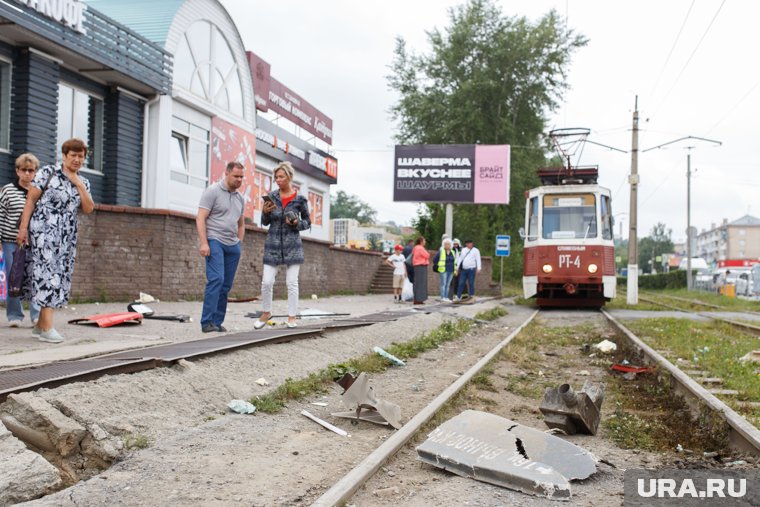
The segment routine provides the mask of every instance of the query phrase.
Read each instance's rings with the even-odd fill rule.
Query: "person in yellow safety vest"
[[[441,247],[433,259],[432,264],[433,270],[439,274],[440,278],[440,300],[443,302],[452,302],[448,296],[449,286],[452,279],[457,261],[457,253],[452,248],[452,241],[448,237],[444,239]]]

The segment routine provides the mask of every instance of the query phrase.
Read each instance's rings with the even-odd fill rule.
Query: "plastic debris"
[[[613,342],[606,339],[592,346],[603,353],[609,353],[613,352],[617,350],[617,345]]]
[[[590,376],[590,372],[587,370],[582,370],[577,372],[576,371],[576,375],[581,376]]]
[[[230,401],[227,406],[231,410],[237,413],[244,414],[251,414],[256,411],[256,407],[249,402],[242,400],[236,399]]]
[[[374,352],[389,360],[394,364],[398,366],[405,366],[405,363],[401,360],[390,354],[381,348],[377,346],[373,347]]]
[[[339,428],[313,415],[306,410],[302,410],[301,414],[328,429],[342,436],[350,436],[346,431]]]
[[[324,402],[311,402],[311,404],[316,406],[323,407],[327,407],[328,405],[328,403]]]
[[[341,402],[353,410],[346,412],[333,412],[332,416],[352,419],[352,421],[362,420],[382,425],[390,425],[397,429],[402,428],[400,407],[393,403],[377,398],[372,387],[368,385],[369,379],[363,371],[356,379],[349,372],[336,382],[346,390],[342,395]]]
[[[134,302],[139,303],[144,303],[142,304],[148,303],[159,302],[159,300],[155,298],[151,295],[147,293],[141,292],[139,294],[139,298]]]
[[[740,358],[739,361],[743,363],[747,362],[760,363],[760,350],[754,350],[749,352]]]
[[[263,377],[256,380],[255,383],[261,386],[268,386],[269,384],[269,382]]]
[[[312,294],[311,297],[312,300],[318,300],[318,296],[316,294]]]

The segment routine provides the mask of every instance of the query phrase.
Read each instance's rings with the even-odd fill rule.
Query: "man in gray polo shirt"
[[[202,332],[227,331],[222,325],[226,312],[228,294],[232,286],[241,253],[241,244],[245,232],[243,212],[244,208],[244,199],[238,190],[242,184],[244,176],[244,166],[237,162],[229,162],[226,167],[224,178],[219,182],[211,185],[205,189],[201,197],[196,222],[199,239],[200,255],[206,258],[206,272],[207,282],[205,290],[201,321]]]

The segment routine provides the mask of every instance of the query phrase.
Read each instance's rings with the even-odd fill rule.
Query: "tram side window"
[[[577,195],[544,195],[543,228],[543,239],[580,239],[597,237],[596,210],[595,198],[593,194],[581,194]]]
[[[613,231],[612,214],[610,204],[610,196],[601,196],[601,210],[602,232],[602,238],[608,240],[613,238]]]
[[[538,197],[534,197],[530,199],[529,208],[528,234],[526,239],[530,241],[536,240],[538,236],[538,218],[539,202]]]

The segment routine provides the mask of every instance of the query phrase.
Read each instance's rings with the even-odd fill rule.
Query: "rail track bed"
[[[415,448],[436,425],[467,408],[490,412],[537,429],[546,429],[538,408],[545,388],[567,382],[577,389],[586,379],[608,385],[599,434],[563,437],[604,460],[591,478],[573,484],[573,501],[585,505],[622,505],[623,470],[627,468],[691,466],[728,467],[754,466],[755,457],[733,451],[728,440],[698,441],[678,427],[672,428],[673,445],[663,451],[661,443],[629,446],[615,438],[627,410],[647,425],[646,414],[623,408],[624,391],[659,384],[652,374],[628,382],[610,374],[609,365],[624,356],[604,356],[587,347],[605,339],[620,342],[620,355],[635,349],[624,333],[612,328],[602,313],[594,311],[553,311],[537,313],[526,307],[507,306],[508,316],[470,328],[464,336],[407,361],[407,365],[371,375],[375,396],[401,405],[404,426],[400,431],[363,422],[354,426],[329,414],[341,409],[339,388],[289,404],[280,414],[222,415],[212,402],[204,412],[188,405],[192,418],[181,415],[182,405],[193,400],[178,389],[173,393],[183,399],[179,406],[170,402],[162,418],[178,417],[180,424],[166,425],[159,431],[151,431],[147,425],[158,419],[127,417],[120,428],[143,431],[150,437],[148,447],[128,453],[113,466],[60,492],[34,502],[40,505],[95,505],[105,502],[128,505],[155,505],[158,498],[179,504],[328,505],[344,502],[348,505],[547,505],[544,499],[459,477],[417,461]],[[408,338],[458,316],[471,317],[483,308],[444,308],[432,313],[295,342],[225,355],[272,365],[261,369],[273,384],[286,377],[274,373],[284,357],[311,356],[306,372],[330,360],[321,353],[334,347],[350,347],[359,334],[389,334]],[[64,409],[75,401],[91,404],[95,392],[109,388],[126,397],[121,377],[131,377],[131,384],[164,396],[160,384],[178,376],[181,384],[199,392],[201,384],[215,379],[230,388],[231,382],[222,379],[219,370],[226,359],[222,356],[199,360],[190,369],[164,369],[98,380],[75,394],[73,388],[43,391],[42,397]],[[304,409],[349,431],[350,437],[339,436],[299,415]],[[99,421],[106,429],[116,433],[126,409],[118,408],[114,417]],[[95,418],[104,411],[79,409],[79,418]],[[677,418],[684,421],[685,407],[677,406]],[[693,454],[674,452],[678,443]],[[142,404],[144,412],[157,410],[156,405]],[[715,458],[704,458],[701,451],[715,452]],[[226,400],[223,390],[212,394]],[[521,330],[531,317],[534,321]]]

